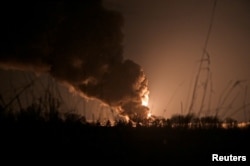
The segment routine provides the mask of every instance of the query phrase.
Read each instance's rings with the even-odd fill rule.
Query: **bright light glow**
[[[141,100],[143,101],[141,101],[143,106],[148,106],[149,97],[149,93],[147,91],[143,96]]]
[[[250,126],[250,122],[240,122],[242,123],[238,123],[237,126],[240,128],[245,128]]]
[[[129,118],[126,114],[124,117],[125,117],[125,121],[128,122],[129,122]]]
[[[147,118],[150,118],[152,114],[151,113],[150,111],[147,115]]]

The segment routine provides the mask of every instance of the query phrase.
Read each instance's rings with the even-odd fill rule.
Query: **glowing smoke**
[[[5,3],[1,8],[1,34],[0,67],[9,69],[30,70],[36,72],[47,72],[57,80],[68,85],[86,97],[97,99],[111,106],[120,110],[121,114],[127,115],[132,119],[137,120],[142,118],[146,118],[149,110],[147,106],[148,94],[148,81],[141,67],[137,64],[130,60],[124,60],[122,54],[122,42],[123,36],[122,31],[123,19],[120,13],[104,9],[101,1],[85,0],[81,2],[67,2],[63,1],[57,2],[42,2],[38,1],[25,3],[21,2],[17,4]]]

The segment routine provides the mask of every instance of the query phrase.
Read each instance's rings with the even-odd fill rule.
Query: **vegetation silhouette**
[[[228,125],[227,129],[223,128],[224,122],[215,117],[198,117],[193,114],[183,115],[174,115],[169,119],[163,119],[152,116],[152,117],[139,122],[116,120],[114,124],[109,120],[104,124],[99,121],[89,123],[85,117],[72,113],[68,113],[62,114],[58,109],[60,105],[56,98],[50,95],[41,98],[38,103],[34,103],[25,109],[19,111],[9,110],[5,110],[3,105],[0,105],[0,131],[1,135],[0,139],[1,149],[4,153],[18,151],[22,152],[27,151],[25,154],[32,155],[36,154],[35,157],[41,160],[45,160],[50,158],[55,159],[57,155],[68,159],[72,159],[78,156],[85,162],[89,160],[93,163],[109,163],[114,160],[119,160],[129,164],[135,162],[145,163],[149,162],[160,163],[178,163],[189,162],[193,163],[198,162],[204,165],[211,164],[211,157],[212,153],[219,153],[223,155],[229,155],[228,153],[236,155],[245,155],[249,153],[249,149],[246,145],[248,144],[250,136],[249,127],[241,128],[237,127],[237,122],[229,118],[225,121]],[[24,154],[18,152],[18,156],[23,156]],[[90,160],[91,156],[97,160]]]
[[[36,96],[28,91],[36,80],[31,79],[28,83],[18,90],[14,92],[13,97],[9,99],[4,94],[0,96],[0,144],[3,154],[2,158],[10,153],[12,157],[24,157],[31,156],[39,161],[44,160],[57,160],[67,159],[75,161],[76,158],[94,164],[113,163],[114,160],[118,160],[128,164],[135,163],[145,163],[152,162],[161,164],[184,163],[198,163],[204,165],[212,165],[211,156],[214,152],[223,155],[245,155],[249,154],[249,149],[247,146],[250,139],[250,122],[240,123],[230,117],[220,119],[217,113],[222,111],[216,110],[214,115],[201,116],[199,111],[197,115],[192,111],[186,114],[176,114],[168,119],[163,118],[152,115],[144,119],[125,120],[114,116],[114,119],[107,119],[104,122],[99,116],[96,121],[95,117],[91,122],[87,120],[85,116],[79,115],[70,108],[65,113],[60,110],[64,102],[61,98],[55,85],[49,81],[47,87],[41,88],[43,92],[40,96]],[[31,104],[25,107],[21,100],[22,97],[31,98]],[[222,104],[217,106],[219,108],[225,104],[228,97],[231,93],[227,92],[226,97],[221,97]],[[85,106],[83,112],[88,112]],[[243,107],[236,111],[247,109]],[[93,156],[97,160],[92,160]],[[243,106],[247,106],[245,102]]]
[[[1,162],[7,156],[14,158],[18,157],[38,159],[37,162],[44,160],[51,162],[49,159],[60,161],[68,160],[94,164],[96,163],[119,164],[131,164],[138,163],[142,164],[152,162],[155,164],[185,163],[183,164],[198,162],[203,165],[212,165],[211,157],[213,153],[217,153],[221,155],[245,155],[249,154],[249,149],[248,144],[250,139],[249,124],[244,128],[240,128],[237,122],[231,118],[219,119],[218,114],[225,111],[221,108],[229,109],[235,100],[231,100],[227,108],[227,102],[233,91],[240,85],[242,81],[238,80],[231,84],[225,89],[225,93],[220,98],[214,116],[200,116],[205,110],[204,106],[207,99],[209,112],[211,104],[210,102],[212,93],[212,76],[210,64],[210,55],[207,49],[208,41],[212,27],[216,2],[215,0],[208,32],[195,81],[191,97],[191,102],[186,115],[181,114],[173,115],[170,119],[166,119],[153,116],[148,118],[142,119],[135,116],[134,121],[125,121],[117,118],[113,124],[110,119],[103,123],[99,120],[89,123],[85,117],[70,112],[66,113],[59,112],[61,101],[52,94],[49,90],[45,90],[45,94],[33,102],[28,107],[24,108],[20,100],[20,96],[29,88],[33,85],[33,81],[19,90],[9,102],[4,101],[3,95],[0,95],[0,139]],[[63,77],[61,72],[54,69],[66,69],[64,65],[59,65],[57,59],[59,56],[52,60],[54,66],[52,75],[58,75],[59,78]],[[119,29],[114,35],[116,40],[120,43],[121,37]],[[108,47],[112,53],[115,50],[120,53],[120,45],[113,44],[119,48]],[[120,62],[122,57],[115,58],[110,56],[111,63]],[[249,103],[244,102],[243,107],[238,110],[245,110]],[[93,72],[92,67],[96,65],[86,65],[91,69],[83,71]],[[31,53],[27,60],[34,59],[35,54]],[[72,38],[72,31],[65,36]],[[127,65],[131,65],[140,68],[132,63],[127,61]],[[194,114],[195,108],[198,108],[198,115]],[[68,59],[59,61],[68,64]],[[68,40],[59,41],[66,45]],[[198,87],[201,87],[200,100],[199,99],[199,91]],[[63,37],[65,34],[62,27],[62,35],[59,39]],[[247,85],[245,88],[245,96],[247,96]],[[68,77],[72,76],[70,68]],[[105,36],[102,41],[109,40]],[[86,47],[90,52],[92,47]],[[123,75],[118,72],[113,72],[118,75]],[[105,32],[101,27],[100,33]],[[10,57],[6,54],[3,59]],[[93,48],[97,42],[93,41]],[[60,46],[58,49],[62,52],[61,48],[65,48]],[[108,33],[111,28],[107,26]],[[206,76],[203,81],[202,74]],[[98,52],[103,50],[93,49]],[[20,33],[22,39],[24,33]],[[102,49],[102,43],[98,43]],[[66,47],[76,46],[72,44]],[[120,23],[114,24],[119,27]],[[6,51],[11,48],[5,47]],[[112,87],[114,82],[110,81]],[[22,29],[29,32],[29,29]],[[88,39],[95,39],[90,36]],[[38,20],[35,16],[33,20]],[[95,26],[98,30],[100,26]],[[82,27],[86,28],[85,23]],[[106,61],[109,57],[103,59]],[[16,8],[21,9],[18,5]],[[96,91],[98,95],[100,91]],[[13,105],[17,102],[17,106]],[[11,26],[15,29],[16,26]]]

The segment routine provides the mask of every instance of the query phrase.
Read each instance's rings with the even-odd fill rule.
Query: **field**
[[[212,163],[212,154],[242,156],[247,156],[247,161],[243,162],[230,162],[229,165],[247,165],[248,161],[249,153],[250,127],[242,129],[238,128],[225,129],[221,128],[200,128],[192,129],[184,127],[177,127],[173,128],[168,126],[160,127],[153,126],[149,127],[144,126],[134,127],[124,124],[120,124],[113,127],[87,123],[83,123],[71,120],[63,121],[57,118],[51,119],[47,121],[40,119],[23,118],[15,121],[14,118],[1,118],[1,122],[0,131],[1,135],[0,139],[1,153],[1,158],[9,157],[13,159],[17,158],[21,158],[20,162],[24,161],[25,163],[29,161],[43,162],[47,163],[53,161],[57,163],[69,161],[71,164],[75,163],[79,163],[84,166],[86,162],[88,165],[99,164],[117,165],[126,164],[148,164],[146,163],[163,164],[178,163],[189,164],[198,163],[202,165],[215,165],[219,163]],[[9,163],[16,160],[8,160]]]

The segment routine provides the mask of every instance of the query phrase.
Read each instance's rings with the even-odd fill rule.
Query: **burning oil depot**
[[[88,114],[88,110],[95,112],[88,115],[88,120],[95,121],[103,116],[106,121],[110,116],[113,121],[112,112],[114,112],[115,116],[120,115],[124,121],[150,121],[164,121],[163,118],[157,116],[154,114],[161,115],[162,109],[149,109],[148,103],[149,97],[149,84],[152,85],[154,81],[151,73],[151,82],[148,82],[149,77],[145,73],[150,73],[152,68],[143,71],[147,59],[145,54],[151,51],[147,47],[151,48],[152,43],[149,45],[139,44],[146,50],[138,53],[138,57],[144,58],[139,66],[135,61],[125,58],[124,54],[130,55],[128,51],[124,50],[124,46],[128,45],[129,37],[124,35],[129,35],[123,28],[130,24],[129,16],[119,11],[108,9],[104,7],[101,1],[86,1],[78,4],[62,2],[62,3],[33,2],[28,4],[18,3],[14,5],[6,1],[5,8],[11,8],[19,14],[8,15],[8,17],[2,17],[3,23],[2,32],[0,56],[0,66],[3,71],[14,71],[23,71],[35,73],[41,77],[44,74],[48,75],[56,82],[63,85],[73,93],[82,97],[83,101],[80,109],[84,114]],[[180,112],[180,116],[174,119],[176,127],[182,119],[188,119],[193,113],[197,114],[198,118],[205,116],[218,116],[225,114],[229,115],[228,109],[234,111],[231,107],[239,96],[233,93],[236,90],[245,93],[242,100],[243,107],[241,107],[233,113],[242,114],[247,117],[249,105],[247,101],[247,81],[238,79],[231,81],[224,93],[217,108],[212,108],[209,100],[215,93],[212,84],[212,63],[213,53],[207,47],[207,41],[202,51],[202,57],[199,59],[197,76],[194,82],[195,86],[191,88],[191,105],[188,100],[181,101],[181,108],[178,103],[177,109],[167,109],[162,116],[169,118],[176,112]],[[206,41],[213,37],[211,29],[213,24],[218,19],[215,11],[216,1],[212,4],[204,4],[207,13],[205,22],[207,26],[204,29],[209,31]],[[150,96],[152,90],[155,100],[162,100],[154,103],[156,107],[163,104],[171,94],[167,91],[162,92],[162,88],[166,89],[167,85],[156,90],[157,85],[153,85],[154,90],[150,89]],[[166,55],[165,52],[153,52],[155,61],[157,56]],[[37,78],[33,77],[32,79],[21,85],[21,89]],[[18,103],[20,95],[14,94],[13,99]],[[168,4],[179,6],[178,10],[187,6],[179,4]],[[171,79],[174,74],[170,73],[165,77]],[[191,126],[196,124],[195,120],[188,122]],[[217,3],[218,10],[224,6]],[[27,7],[33,5],[36,10]],[[161,91],[156,96],[154,91]],[[163,75],[159,78],[162,82]],[[2,10],[2,16],[4,16],[4,10]],[[201,35],[202,41],[205,35]],[[21,81],[14,78],[13,81]],[[187,102],[186,106],[182,102]],[[213,28],[217,28],[215,24]],[[63,101],[71,101],[67,99]],[[166,68],[161,68],[161,71]],[[126,40],[124,43],[124,36]]]
[[[147,79],[140,65],[137,64],[131,60],[124,59],[122,53],[122,33],[121,28],[123,24],[123,19],[120,13],[103,8],[101,1],[88,1],[80,3],[61,3],[53,2],[48,4],[44,2],[33,2],[28,5],[24,3],[18,3],[13,6],[13,10],[17,11],[21,10],[26,12],[20,12],[19,15],[9,15],[10,18],[2,20],[7,26],[3,26],[5,33],[1,39],[2,46],[1,47],[0,65],[3,70],[18,70],[36,73],[37,75],[48,74],[56,81],[65,85],[70,89],[87,99],[95,99],[113,108],[121,114],[129,116],[132,119],[141,119],[147,116],[148,108],[145,106],[146,98],[148,94]],[[30,5],[36,7],[36,11],[29,8]],[[59,9],[54,14],[53,7]],[[73,11],[70,14],[65,11],[67,10]],[[11,4],[5,3],[8,8]]]
[[[77,158],[86,163],[98,162],[111,164],[118,159],[124,163],[161,163],[161,165],[170,165],[179,161],[186,164],[190,161],[203,160],[199,165],[206,165],[207,160],[211,163],[211,154],[218,154],[218,160],[234,158],[233,156],[244,156],[249,153],[248,143],[249,139],[249,65],[249,32],[249,2],[245,1],[226,2],[218,0],[192,1],[155,1],[145,0],[141,1],[125,0],[85,0],[74,2],[61,0],[56,2],[39,1],[29,2],[3,2],[0,8],[1,27],[0,50],[0,145],[4,155],[14,158],[23,155],[25,160],[37,155],[37,161],[53,158],[58,154],[57,162],[63,158],[78,162]],[[232,157],[223,157],[232,153]]]

